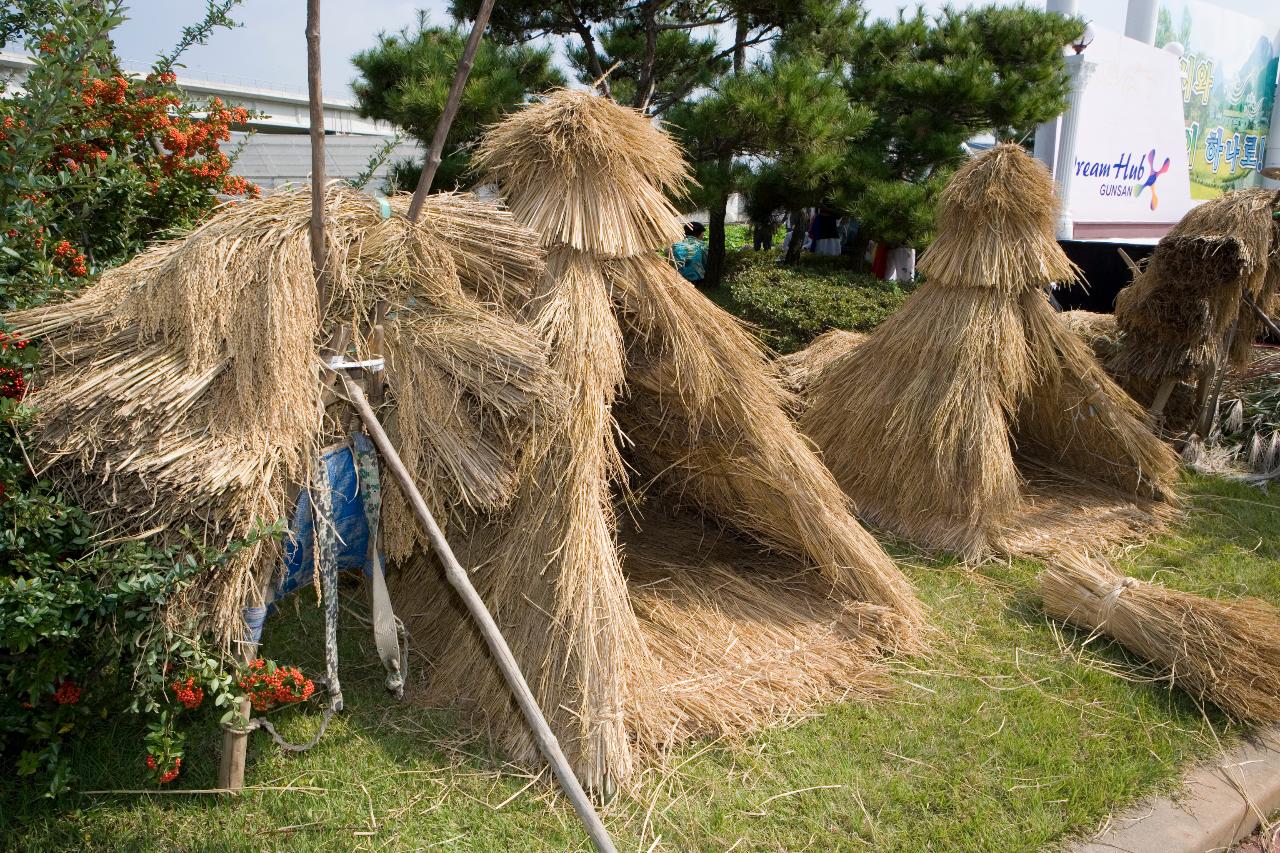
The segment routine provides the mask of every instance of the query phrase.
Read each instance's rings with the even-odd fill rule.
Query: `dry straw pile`
[[[39,389],[28,400],[39,411],[33,456],[46,473],[122,535],[155,534],[173,540],[183,528],[216,549],[286,515],[290,492],[307,483],[320,448],[341,431],[326,413],[318,346],[342,326],[355,331],[354,354],[368,357],[370,342],[359,334],[380,302],[391,307],[386,326],[388,373],[393,390],[386,419],[425,495],[439,507],[499,508],[512,498],[519,459],[559,403],[559,386],[548,366],[546,344],[488,301],[526,293],[544,270],[535,237],[504,212],[465,196],[434,196],[418,226],[399,216],[383,219],[373,199],[334,184],[327,192],[330,298],[320,309],[309,251],[309,190],[283,192],[216,212],[206,223],[180,241],[159,245],[105,275],[80,297],[68,303],[11,314],[6,319],[42,347]],[[242,608],[258,603],[278,562],[278,543],[266,541],[237,553],[230,564],[203,576],[172,606],[195,616],[227,646],[243,636]],[[393,552],[408,553],[418,535],[398,493],[388,493],[387,543]]]
[[[1257,722],[1280,721],[1280,610],[1255,599],[1219,600],[1173,590],[1119,575],[1105,563],[1070,552],[1060,555],[1039,578],[1045,611],[1052,617],[1113,638],[1130,651],[1157,666],[1162,676],[1200,701],[1210,701],[1238,720]]]
[[[1048,282],[1073,280],[1077,272],[1053,239],[1056,202],[1049,172],[1015,145],[1004,144],[970,161],[957,172],[943,195],[939,235],[920,263],[926,283],[863,343],[832,359],[809,384],[801,427],[822,448],[827,463],[863,516],[921,545],[980,559],[993,550],[1050,552],[1067,536],[1109,537],[1132,531],[1151,517],[1149,498],[1168,496],[1176,475],[1177,457],[1151,433],[1142,410],[1108,377],[1086,344],[1052,310],[1042,289]]]
[[[562,419],[544,425],[509,508],[478,520],[458,546],[476,570],[475,583],[504,631],[568,757],[587,786],[603,793],[625,784],[640,762],[688,736],[740,732],[811,708],[816,701],[874,686],[873,654],[918,645],[922,613],[908,582],[850,513],[845,497],[777,402],[782,392],[760,349],[735,321],[695,291],[657,251],[681,237],[681,223],[665,192],[682,188],[688,175],[679,149],[646,116],[582,92],[561,92],[515,113],[490,131],[475,154],[483,179],[495,184],[518,219],[538,230],[548,253],[547,272],[529,301],[512,305],[546,345],[569,398]],[[517,760],[535,761],[536,752],[481,644],[443,589],[439,570],[426,558],[414,560],[398,590],[399,610],[434,657],[431,698],[469,697]],[[681,502],[706,521],[672,520],[667,511]],[[625,549],[619,542],[618,506],[633,515]]]
[[[1159,243],[1144,269],[1117,297],[1115,314],[1122,336],[1119,350],[1108,362],[1108,369],[1141,397],[1150,395],[1155,383],[1168,379],[1187,379],[1226,360],[1231,368],[1247,366],[1261,323],[1245,294],[1270,316],[1280,307],[1280,225],[1273,215],[1280,207],[1280,193],[1262,189],[1232,191],[1193,208]]]

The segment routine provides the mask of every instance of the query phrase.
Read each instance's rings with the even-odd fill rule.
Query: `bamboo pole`
[[[359,413],[370,436],[427,535],[434,551],[444,567],[447,580],[459,595],[476,623],[529,725],[541,751],[584,825],[595,847],[602,853],[617,853],[613,843],[562,751],[501,632],[485,604],[472,584],[467,572],[461,567],[410,474],[382,427],[359,385],[344,373],[340,373],[340,381],[346,397]]]
[[[1178,381],[1177,377],[1171,376],[1165,378],[1158,387],[1151,405],[1149,409],[1149,413],[1154,422],[1158,422],[1163,416],[1163,411]]]
[[[1200,402],[1199,418],[1196,433],[1202,439],[1208,439],[1217,410],[1224,381],[1230,366],[1230,353],[1239,327],[1239,317],[1238,312],[1226,333],[1220,354],[1213,366],[1211,373],[1206,375],[1206,379],[1211,378],[1212,383],[1209,387],[1209,392]]]
[[[473,65],[475,56],[494,4],[494,0],[482,0],[452,82],[441,118],[435,129],[428,155],[411,201],[407,216],[410,222],[417,222],[442,158],[443,147],[458,110],[465,85]]]

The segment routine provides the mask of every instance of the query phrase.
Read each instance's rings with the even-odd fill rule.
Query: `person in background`
[[[672,245],[668,252],[668,256],[682,276],[697,286],[702,286],[705,279],[705,245],[702,240],[705,229],[702,223],[696,221],[685,224],[685,236],[683,240]]]
[[[753,243],[752,247],[754,251],[767,251],[772,249],[774,235],[778,227],[778,222],[772,213],[765,221],[752,223],[752,235]]]
[[[837,214],[829,208],[824,206],[819,209],[811,224],[810,232],[814,253],[818,255],[831,256],[839,255],[841,251],[841,242]]]

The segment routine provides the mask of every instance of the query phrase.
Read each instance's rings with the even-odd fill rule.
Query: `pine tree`
[[[1068,83],[1062,58],[1063,47],[1082,34],[1082,21],[1023,7],[993,7],[962,11],[946,10],[933,20],[920,13],[893,21],[877,21],[848,28],[837,46],[849,98],[875,115],[864,143],[852,146],[832,200],[855,214],[869,235],[890,245],[921,247],[931,238],[937,197],[951,172],[965,157],[963,144],[981,134],[990,132],[999,140],[1025,141],[1037,124],[1059,114],[1065,105]]]

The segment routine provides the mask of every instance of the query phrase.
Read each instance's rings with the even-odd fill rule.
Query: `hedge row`
[[[728,299],[722,299],[730,310],[757,326],[766,342],[775,349],[785,353],[801,349],[821,333],[834,328],[867,332],[885,319],[905,301],[910,289],[851,268],[850,259],[807,256],[797,266],[779,266],[778,252],[746,252],[731,253],[725,283]]]

